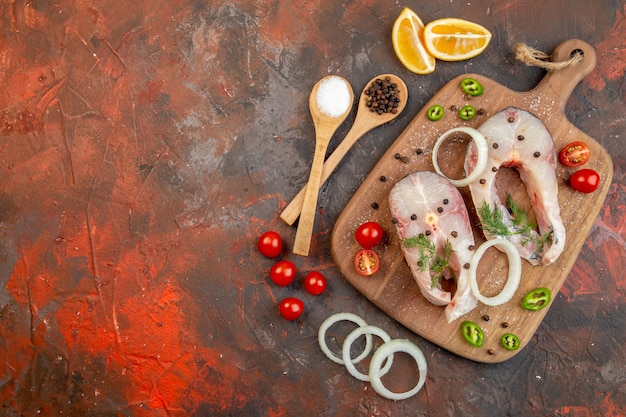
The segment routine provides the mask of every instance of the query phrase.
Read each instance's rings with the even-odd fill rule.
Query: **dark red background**
[[[205,1],[28,1],[0,2],[0,415],[180,416],[293,416],[297,415],[430,416],[626,416],[626,258],[624,218],[625,133],[626,8],[622,1],[406,1]],[[330,233],[346,202],[378,159],[430,97],[452,78],[465,72],[478,72],[520,92],[534,87],[545,73],[515,61],[511,48],[520,41],[549,53],[562,40],[580,38],[595,46],[599,65],[575,90],[566,108],[569,120],[608,149],[616,168],[611,190],[575,266],[532,342],[513,359],[498,365],[479,364],[458,357],[405,330],[362,297],[339,275],[330,255]],[[345,76],[358,92],[371,77],[388,71],[403,77],[409,87],[409,106],[396,121],[363,137],[322,190],[311,253],[306,259],[289,253],[295,230],[278,219],[280,212],[306,181],[315,143],[307,99],[315,81],[330,73]],[[421,346],[430,364],[426,386],[415,398],[399,402],[386,401],[322,355],[317,344],[316,330],[326,317],[341,310],[356,313],[395,336],[407,338]],[[470,61],[437,64],[436,72],[426,76],[410,73],[397,61],[391,46],[391,25],[403,6],[409,6],[427,22],[442,17],[460,17],[483,24],[495,35],[486,52]],[[299,283],[285,289],[270,284],[266,275],[273,262],[257,254],[256,237],[268,228],[279,231],[288,245],[283,257],[296,263],[300,278],[315,268],[328,276],[330,289],[320,297],[307,296]],[[298,322],[287,322],[277,315],[276,302],[288,295],[303,297],[306,313]]]

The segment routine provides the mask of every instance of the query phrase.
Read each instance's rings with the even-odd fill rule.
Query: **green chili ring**
[[[505,349],[513,351],[513,350],[517,350],[520,346],[520,342],[519,338],[515,335],[511,333],[505,333],[501,338],[501,344]]]
[[[444,113],[444,108],[440,105],[433,105],[428,109],[427,114],[428,119],[432,121],[437,121],[441,119],[443,117]]]
[[[522,303],[522,307],[527,310],[534,311],[540,310],[546,307],[550,303],[551,299],[551,292],[548,288],[544,287],[539,287],[528,292],[524,297]]]
[[[482,84],[476,80],[472,78],[466,78],[461,81],[461,88],[463,92],[471,96],[479,96],[483,94],[484,90]]]
[[[475,323],[470,321],[464,321],[461,325],[461,331],[464,338],[469,344],[475,347],[481,347],[484,342],[484,335],[483,331],[481,327]]]
[[[459,112],[459,117],[463,120],[467,121],[472,119],[476,114],[477,113],[475,108],[474,107],[470,105],[466,105],[461,108]]]

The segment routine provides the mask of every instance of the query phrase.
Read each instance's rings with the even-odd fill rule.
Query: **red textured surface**
[[[409,2],[401,4],[379,1],[252,2],[160,1],[31,1],[0,2],[0,399],[0,415],[241,416],[350,415],[626,416],[626,296],[623,186],[626,167],[625,148],[626,7],[619,1],[576,2],[556,0],[547,5],[538,1]],[[450,79],[465,72],[478,72],[519,91],[532,88],[544,73],[514,61],[511,47],[520,41],[547,52],[570,37],[582,39],[597,47],[598,68],[575,89],[566,111],[573,123],[608,149],[616,168],[610,194],[575,266],[532,343],[510,361],[496,365],[478,364],[458,357],[408,332],[374,307],[343,280],[332,263],[329,245],[333,222],[369,170],[427,100]],[[305,182],[313,152],[313,131],[306,100],[313,83],[330,72],[345,76],[358,92],[371,77],[388,71],[403,77],[409,88],[409,105],[398,121],[369,133],[357,144],[322,191],[311,254],[307,259],[289,253],[296,230],[283,224],[277,215]],[[324,318],[339,311],[352,311],[396,337],[408,338],[422,348],[430,365],[426,386],[414,399],[401,402],[386,401],[320,353],[315,335]],[[469,62],[438,63],[435,73],[422,77],[406,71],[392,53],[389,28],[404,5],[418,12],[425,22],[442,17],[463,17],[487,26],[495,36],[486,52]],[[285,289],[272,285],[266,275],[273,262],[256,252],[256,238],[267,229],[276,229],[287,242],[283,257],[297,264],[300,279],[313,269],[326,273],[330,287],[321,297],[307,295],[299,282]],[[296,323],[280,319],[276,307],[281,298],[296,295],[305,300],[306,312]]]

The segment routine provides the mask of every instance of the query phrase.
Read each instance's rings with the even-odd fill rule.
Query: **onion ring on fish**
[[[405,339],[395,339],[381,345],[374,354],[369,367],[369,373],[371,385],[376,392],[383,397],[392,400],[404,400],[414,395],[421,389],[425,382],[427,370],[427,364],[426,359],[423,353],[416,345]],[[419,371],[419,378],[417,384],[411,389],[407,391],[398,393],[391,391],[384,386],[381,380],[382,373],[381,366],[384,360],[392,357],[395,352],[403,352],[408,354],[414,358],[417,364]]]
[[[488,160],[488,148],[487,141],[484,135],[477,130],[472,128],[463,126],[451,129],[446,132],[439,137],[434,146],[432,153],[432,161],[435,171],[440,175],[448,179],[451,183],[457,187],[463,187],[468,185],[477,179],[486,168]],[[438,152],[441,145],[450,134],[457,132],[465,133],[471,137],[477,149],[477,162],[476,166],[471,173],[464,178],[456,180],[446,177],[442,172],[439,166],[438,159]]]
[[[521,279],[521,259],[518,251],[513,243],[505,239],[497,239],[489,240],[480,245],[476,250],[470,263],[469,274],[469,281],[471,290],[477,300],[489,306],[498,306],[510,300],[514,294],[518,287]],[[508,277],[505,285],[498,295],[491,297],[487,297],[482,295],[479,290],[476,275],[478,264],[480,260],[488,248],[497,245],[500,249],[506,253],[509,262],[508,269]]]
[[[350,333],[345,340],[342,349],[342,357],[346,368],[352,376],[362,381],[366,382],[370,382],[370,376],[359,372],[353,364],[358,361],[353,360],[350,356],[350,352],[351,346],[356,339],[362,335],[375,335],[381,338],[385,342],[389,342],[391,339],[389,335],[383,330],[375,326],[368,325],[368,326],[359,327]],[[393,362],[393,356],[386,355],[388,358],[387,362],[382,370],[378,367],[380,376],[385,375],[391,367]]]
[[[340,313],[337,313],[327,318],[321,325],[318,331],[318,342],[323,353],[332,361],[340,365],[344,365],[343,359],[337,356],[331,351],[326,343],[326,339],[325,339],[327,330],[336,323],[342,321],[349,321],[354,323],[361,327],[367,326],[367,323],[360,317],[351,313],[344,312]],[[370,333],[365,333],[366,340],[366,344],[363,352],[358,356],[351,360],[355,363],[359,362],[369,355],[372,349],[372,337]]]

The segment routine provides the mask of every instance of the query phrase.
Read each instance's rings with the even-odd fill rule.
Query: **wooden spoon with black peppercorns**
[[[326,160],[323,165],[321,183],[322,184],[327,180],[349,150],[365,133],[394,119],[404,110],[408,97],[408,91],[404,82],[397,76],[390,74],[382,74],[369,81],[360,96],[355,120],[350,130],[334,151]],[[293,225],[301,213],[307,186],[305,185],[282,212],[280,218],[289,225]]]

